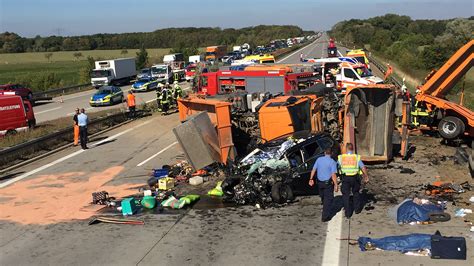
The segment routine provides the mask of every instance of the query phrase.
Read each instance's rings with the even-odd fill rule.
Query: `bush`
[[[61,79],[59,78],[57,74],[50,72],[46,72],[42,73],[32,74],[25,75],[17,79],[15,82],[16,83],[22,84],[28,87],[29,87],[35,91],[44,91],[49,89],[62,87],[63,84]]]

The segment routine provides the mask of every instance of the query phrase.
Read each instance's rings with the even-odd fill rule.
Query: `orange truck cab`
[[[225,46],[210,46],[206,48],[206,55],[205,60],[208,61],[217,61],[226,55],[227,51],[227,47]]]
[[[2,95],[0,98],[0,135],[14,134],[15,132],[26,130],[35,126],[36,125],[36,121],[31,103],[27,100],[23,100],[20,96],[12,95]]]

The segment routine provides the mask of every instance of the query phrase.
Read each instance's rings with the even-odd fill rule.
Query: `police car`
[[[124,99],[124,95],[122,90],[118,87],[114,86],[102,86],[90,99],[90,105],[93,107],[98,106],[113,105],[118,103],[122,103]]]
[[[145,77],[138,80],[132,85],[132,91],[135,92],[144,92],[156,89],[156,88],[158,85],[158,81],[149,77]]]

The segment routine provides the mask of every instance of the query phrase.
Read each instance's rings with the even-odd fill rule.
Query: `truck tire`
[[[452,116],[448,116],[443,118],[440,122],[438,126],[438,130],[441,136],[446,139],[451,140],[456,138],[463,134],[465,130],[465,126],[464,122],[460,119],[456,117]]]
[[[16,134],[18,132],[14,129],[10,129],[12,130],[7,130],[7,133],[6,131],[5,136],[12,136]]]
[[[294,198],[293,192],[290,186],[281,182],[276,182],[272,187],[271,192],[271,196],[274,203],[281,204],[285,203],[289,201],[292,201]]]
[[[428,214],[429,218],[430,221],[437,222],[445,222],[450,220],[451,218],[451,217],[448,213],[442,212],[432,212]]]

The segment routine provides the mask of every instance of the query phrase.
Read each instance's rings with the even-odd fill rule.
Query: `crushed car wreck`
[[[317,193],[317,188],[309,186],[308,182],[312,168],[316,159],[324,155],[324,149],[331,147],[335,157],[340,151],[338,143],[329,135],[324,133],[312,135],[307,132],[298,132],[290,136],[282,138],[263,144],[240,161],[235,169],[234,175],[225,179],[222,185],[225,197],[225,200],[234,202],[238,204],[257,204],[261,207],[265,207],[273,204],[283,204],[294,199],[298,195],[309,195]]]

